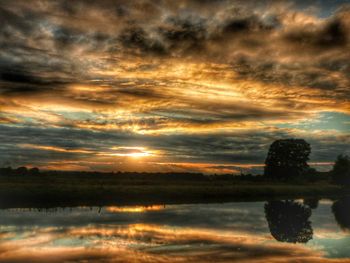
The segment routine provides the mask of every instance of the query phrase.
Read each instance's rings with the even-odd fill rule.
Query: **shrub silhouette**
[[[313,236],[313,231],[309,218],[311,215],[311,209],[299,203],[292,201],[271,201],[265,204],[265,214],[271,234],[277,241],[295,243],[307,243]]]
[[[309,155],[311,152],[311,147],[305,140],[301,139],[286,139],[282,140],[277,140],[271,144],[268,153],[265,163],[264,175],[269,178],[287,180],[294,179],[307,172],[309,167],[307,163],[309,159]]]
[[[338,184],[349,185],[350,185],[350,160],[349,156],[343,155],[339,155],[336,160],[332,170],[331,173],[333,182]]]

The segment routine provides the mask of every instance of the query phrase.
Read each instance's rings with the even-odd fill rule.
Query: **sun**
[[[128,156],[134,158],[138,158],[145,157],[153,155],[152,154],[148,152],[136,152],[132,153],[126,154],[123,156]]]
[[[149,150],[144,147],[113,147],[112,150],[115,151],[115,152],[110,155],[114,156],[118,156],[135,158],[139,158],[153,156],[154,154],[153,152]]]

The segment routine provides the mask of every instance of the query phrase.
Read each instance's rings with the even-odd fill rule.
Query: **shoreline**
[[[244,201],[265,201],[281,199],[289,199],[312,198],[319,199],[323,198],[336,199],[345,195],[350,195],[350,189],[346,189],[339,186],[329,184],[315,185],[257,184],[213,185],[206,184],[202,185],[194,185],[193,183],[184,185],[179,184],[175,185],[108,185],[99,186],[93,185],[78,185],[62,188],[61,186],[45,185],[11,184],[10,188],[0,183],[0,208],[41,208],[64,207],[89,206],[104,206],[115,205],[119,206],[128,205],[176,204],[205,203],[239,202]]]

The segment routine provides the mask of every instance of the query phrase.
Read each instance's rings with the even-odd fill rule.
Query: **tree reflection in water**
[[[303,200],[303,204],[311,208],[312,209],[316,209],[318,207],[319,203],[319,199],[315,198],[307,198]]]
[[[345,197],[333,203],[332,207],[332,211],[339,226],[344,230],[350,231],[350,197],[348,196],[349,197]]]
[[[306,243],[313,238],[313,230],[311,226],[309,219],[311,215],[311,209],[304,205],[290,200],[285,201],[271,201],[265,204],[265,214],[271,234],[277,241],[295,243]]]

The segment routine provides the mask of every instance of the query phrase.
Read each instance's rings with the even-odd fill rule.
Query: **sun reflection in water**
[[[165,205],[151,205],[149,206],[120,206],[122,207],[114,206],[110,206],[106,207],[106,211],[113,213],[118,213],[122,212],[129,213],[140,213],[150,211],[157,211],[161,210],[165,208]]]

